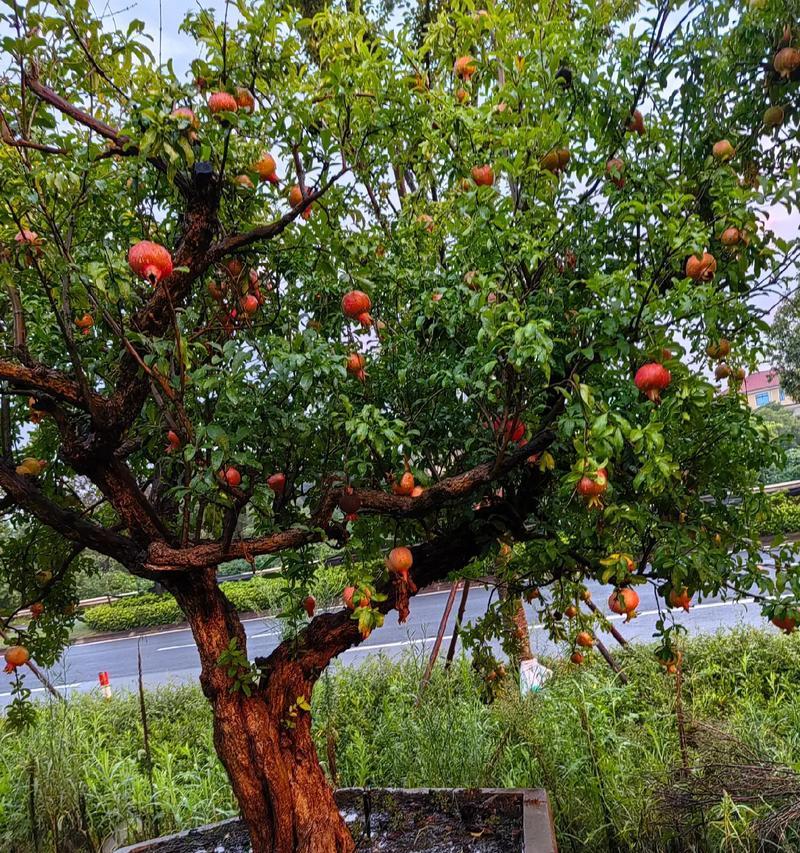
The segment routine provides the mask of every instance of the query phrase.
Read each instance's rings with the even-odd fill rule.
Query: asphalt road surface
[[[135,689],[137,680],[137,646],[141,646],[145,686],[196,681],[199,671],[199,659],[190,631],[181,627],[139,636],[90,640],[73,645],[66,650],[60,662],[49,671],[50,678],[64,694],[98,690],[98,672],[108,671],[113,691]],[[420,593],[411,600],[411,613],[405,625],[398,625],[395,613],[389,614],[384,626],[372,634],[365,643],[342,654],[339,659],[346,665],[356,665],[371,655],[384,655],[393,659],[413,650],[420,654],[426,653],[434,641],[447,598],[447,591]],[[677,621],[686,626],[691,634],[709,633],[739,625],[754,625],[774,630],[761,616],[759,606],[750,600],[727,602],[709,599],[693,606],[690,612],[671,611]],[[633,641],[651,642],[659,614],[655,595],[650,587],[640,587],[641,602],[637,619],[623,625],[621,616],[611,615],[611,619],[626,638]],[[275,619],[255,617],[244,620],[248,639],[249,658],[268,654],[280,642],[280,625]],[[528,607],[532,646],[535,654],[551,654],[559,651],[538,624],[533,609]],[[471,587],[465,619],[476,619],[483,614],[493,592],[482,587]],[[611,588],[590,583],[593,599],[605,613]],[[10,677],[3,673],[0,677],[0,708],[10,701]],[[44,698],[48,695],[29,672],[25,679],[35,698]],[[457,597],[445,635],[444,653],[451,635],[458,603]],[[601,632],[601,638],[613,653],[617,641]]]

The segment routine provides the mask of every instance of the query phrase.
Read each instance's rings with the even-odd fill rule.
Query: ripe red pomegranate
[[[715,142],[712,148],[712,156],[717,160],[725,162],[735,157],[736,151],[732,144],[726,139]]]
[[[404,546],[399,546],[391,550],[388,556],[386,564],[389,571],[396,574],[405,579],[408,579],[408,573],[413,563],[413,555],[410,549]]]
[[[254,185],[252,181],[248,175],[244,174],[240,174],[234,177],[233,182],[238,186],[250,190],[254,190]]]
[[[581,665],[584,660],[584,655],[576,651],[571,654],[570,659],[571,662],[576,665]]]
[[[715,371],[715,379],[721,380],[727,378],[731,375],[731,369],[726,363],[722,362],[716,366]]]
[[[569,605],[564,609],[564,614],[568,619],[572,619],[576,617],[578,612],[577,609],[574,605]]]
[[[468,92],[463,88],[458,88],[455,93],[455,97],[459,104],[465,104],[470,100],[470,96]]]
[[[358,496],[352,486],[346,486],[339,497],[338,504],[339,507],[345,515],[345,522],[355,521],[359,518],[357,514],[360,508],[361,502]]]
[[[350,318],[356,319],[367,313],[371,307],[372,303],[368,295],[362,291],[358,290],[353,290],[345,294],[342,299],[341,305],[343,313]]]
[[[6,663],[4,670],[7,673],[13,673],[17,667],[25,664],[30,660],[30,655],[26,647],[19,645],[9,647],[5,652],[4,656]]]
[[[637,388],[655,403],[660,402],[660,392],[666,388],[671,382],[671,373],[661,364],[656,362],[652,362],[643,365],[638,369],[635,375],[634,382]]]
[[[253,94],[249,89],[242,87],[237,87],[236,90],[235,100],[238,108],[247,113],[252,113],[255,108],[255,99]]]
[[[587,631],[580,631],[576,637],[576,645],[586,648],[591,648],[594,644],[594,639],[591,633]]]
[[[421,214],[417,216],[416,221],[423,226],[428,233],[432,233],[434,231],[435,225],[433,218],[428,214]]]
[[[645,126],[643,116],[640,110],[635,109],[629,118],[625,129],[630,132],[634,132],[641,136],[645,134]]]
[[[607,161],[606,166],[606,172],[612,182],[618,188],[623,188],[625,184],[625,179],[623,176],[625,165],[623,161],[619,158],[612,158]]]
[[[787,635],[792,633],[796,629],[797,623],[796,618],[788,616],[780,617],[775,616],[771,620],[772,623]]]
[[[742,236],[740,229],[733,227],[729,227],[723,231],[720,237],[720,242],[727,247],[735,246],[741,242]]]
[[[685,586],[680,591],[673,589],[670,591],[668,599],[669,603],[672,608],[681,608],[688,613],[691,606],[691,596]]]
[[[303,193],[299,185],[294,184],[289,191],[289,202],[292,207],[297,207],[304,201]]]
[[[503,426],[503,420],[497,417],[493,422],[493,430],[497,435],[502,431],[506,441],[517,443],[521,441],[525,434],[526,430],[526,426],[522,420],[515,418],[505,420],[505,426]]]
[[[419,485],[415,485],[411,492],[410,496],[414,498],[420,497],[424,493],[424,488]]]
[[[352,586],[347,586],[343,591],[342,597],[344,603],[347,608],[353,610],[355,606],[353,601],[353,597],[356,589]]]
[[[238,487],[241,483],[242,478],[240,473],[235,467],[228,467],[223,471],[223,476],[228,485],[232,487]]]
[[[34,602],[29,608],[33,619],[38,619],[44,612],[45,608],[43,603],[39,602]]]
[[[172,273],[173,267],[172,258],[169,252],[165,247],[150,241],[145,240],[137,243],[129,249],[128,258],[129,266],[135,274],[155,285]]]
[[[473,180],[477,186],[492,186],[494,182],[494,173],[492,167],[489,165],[484,165],[482,166],[476,166],[472,168],[471,173]]]
[[[263,152],[258,160],[253,164],[253,170],[258,176],[260,181],[270,181],[274,182],[273,179],[276,175],[277,164],[271,154],[267,152]]]
[[[614,613],[619,614],[626,614],[626,623],[636,616],[635,610],[638,605],[640,600],[638,594],[631,588],[625,587],[623,588],[616,588],[609,597],[608,602],[609,609]]]
[[[457,58],[454,65],[454,72],[457,77],[468,82],[477,70],[477,62],[471,55],[465,55]]]
[[[585,498],[589,508],[602,508],[603,505],[600,496],[607,490],[608,484],[608,477],[606,469],[602,468],[597,470],[594,478],[584,475],[579,481],[576,488],[578,494]]]
[[[277,472],[269,477],[267,481],[268,486],[277,496],[284,493],[286,482],[286,478],[285,474],[281,472]]]
[[[242,307],[246,314],[253,315],[257,312],[260,304],[258,298],[252,294],[247,294],[242,301]]]
[[[400,478],[399,482],[393,485],[392,491],[396,494],[404,496],[410,496],[415,488],[415,480],[413,474],[407,469]]]
[[[164,451],[169,454],[180,449],[181,445],[180,437],[172,430],[167,431],[167,439],[168,443]]]
[[[354,374],[358,374],[359,372],[363,372],[365,365],[365,356],[359,353],[349,353],[347,357],[346,366],[347,371]]]
[[[199,128],[199,121],[193,110],[187,107],[178,107],[169,114],[172,118],[184,120],[188,121],[190,129],[195,129]]]
[[[311,594],[305,598],[303,602],[303,606],[309,618],[313,617],[315,611],[316,603],[315,599]]]
[[[92,314],[86,313],[75,320],[75,324],[81,331],[83,335],[89,335],[94,324]]]
[[[717,268],[717,262],[713,255],[705,251],[702,256],[691,256],[686,263],[686,276],[697,282],[701,281],[708,282],[712,280]]]
[[[208,100],[208,107],[211,113],[215,115],[224,112],[229,112],[233,113],[237,112],[238,106],[236,99],[229,93],[222,91],[212,93]]]
[[[792,47],[784,47],[776,53],[773,62],[774,70],[784,79],[789,78],[800,66],[800,50]]]

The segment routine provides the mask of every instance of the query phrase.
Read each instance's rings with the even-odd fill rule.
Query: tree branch
[[[143,559],[143,552],[131,539],[87,521],[80,513],[63,508],[44,495],[33,478],[16,474],[14,467],[10,462],[0,460],[0,486],[19,507],[25,509],[42,522],[59,533],[66,539],[114,558],[127,567],[140,567]]]
[[[208,261],[210,265],[220,260],[227,255],[258,241],[268,240],[277,236],[317,200],[321,197],[349,170],[344,167],[316,190],[307,194],[301,203],[273,222],[268,224],[257,227],[248,232],[235,234],[228,237],[212,246],[208,254]]]

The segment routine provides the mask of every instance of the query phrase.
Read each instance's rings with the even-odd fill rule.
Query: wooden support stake
[[[628,679],[626,674],[622,670],[601,640],[595,637],[595,644],[597,649],[607,662],[614,672],[618,674],[620,682],[624,684],[628,684]]]
[[[457,613],[456,620],[446,658],[445,669],[449,668],[454,657],[459,633],[464,617],[470,585],[470,580],[464,581],[462,596]]]
[[[56,689],[52,683],[44,673],[43,671],[30,660],[28,660],[27,665],[30,670],[50,694],[62,702],[66,702],[64,695]]]
[[[607,626],[609,632],[617,641],[620,645],[624,647],[628,645],[628,641],[624,637],[610,622]],[[602,615],[598,608],[590,598],[586,603],[589,608],[593,613]]]
[[[457,581],[452,584],[439,627],[436,639],[425,671],[420,686],[416,704],[420,702],[424,691],[430,679],[434,665],[438,655],[457,591],[461,581]]]

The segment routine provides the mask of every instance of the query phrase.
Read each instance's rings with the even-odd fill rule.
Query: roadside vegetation
[[[449,673],[439,666],[420,704],[415,706],[424,660],[409,655],[397,664],[376,657],[357,669],[338,667],[321,680],[314,695],[314,729],[319,755],[340,786],[540,786],[548,789],[555,812],[560,851],[672,851],[679,835],[702,851],[755,851],[769,824],[762,819],[800,797],[800,639],[750,629],[685,642],[681,692],[688,767],[702,767],[706,783],[723,764],[728,785],[742,766],[749,777],[728,797],[721,791],[700,811],[670,775],[683,773],[676,700],[678,679],[665,673],[646,647],[632,647],[620,655],[630,682],[622,686],[596,653],[583,668],[551,661],[556,673],[539,694],[521,700],[511,679],[493,704],[483,704],[481,683],[465,658],[456,661]],[[210,710],[196,686],[146,692],[149,753],[145,750],[138,696],[119,694],[109,701],[83,695],[62,704],[41,705],[34,726],[19,733],[0,722],[0,850],[62,850],[70,837],[73,850],[97,851],[110,837],[120,844],[236,815],[236,804],[213,748]],[[778,772],[788,795],[763,802],[764,776]],[[774,838],[764,849],[800,851],[796,829],[781,841]]]

